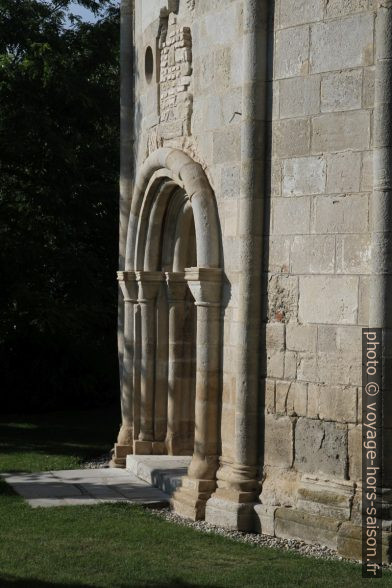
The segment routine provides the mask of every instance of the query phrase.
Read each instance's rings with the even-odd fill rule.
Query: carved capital
[[[163,272],[151,271],[136,271],[136,279],[138,283],[138,303],[147,303],[155,300],[164,277]]]
[[[222,270],[219,268],[185,268],[185,278],[191,291],[193,297],[194,297],[196,306],[220,306],[222,277]]]
[[[183,301],[185,297],[188,285],[186,281],[184,272],[166,272],[165,275],[168,288],[168,298],[171,303]]]
[[[117,279],[119,283],[123,296],[125,302],[130,302],[137,303],[138,289],[136,278],[136,273],[133,271],[117,271]]]

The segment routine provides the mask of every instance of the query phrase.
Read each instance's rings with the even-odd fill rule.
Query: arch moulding
[[[141,167],[136,177],[128,225],[126,248],[125,271],[135,271],[136,267],[136,249],[140,227],[140,220],[143,204],[149,191],[147,189],[154,175],[170,178],[177,184],[184,189],[192,205],[195,225],[197,254],[197,266],[204,268],[220,268],[219,239],[219,223],[214,194],[202,166],[181,150],[172,148],[160,148],[149,156]]]

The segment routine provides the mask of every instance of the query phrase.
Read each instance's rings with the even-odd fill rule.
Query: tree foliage
[[[112,0],[79,0],[78,4],[91,9],[97,18],[95,23],[86,23],[72,13],[70,0],[0,0],[0,296],[0,345],[2,410],[61,408],[76,402],[82,407],[107,400],[117,388],[116,346],[115,335],[117,291],[114,278],[117,261],[118,176],[119,13]]]

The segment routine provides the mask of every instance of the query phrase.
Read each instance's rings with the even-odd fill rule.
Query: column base
[[[256,526],[255,506],[258,504],[254,492],[245,492],[238,490],[226,488],[218,488],[211,498],[207,501],[205,516],[206,522],[233,530],[244,531],[256,531]]]
[[[125,468],[126,464],[126,456],[133,453],[133,449],[131,445],[122,445],[115,442],[112,458],[109,464],[110,467],[117,468]]]
[[[152,454],[155,455],[167,455],[167,450],[166,445],[164,441],[156,441],[152,442]]]
[[[134,440],[133,445],[133,454],[136,455],[149,455],[153,454],[153,442],[151,441]]]
[[[253,466],[248,466],[241,464],[234,463],[221,457],[220,460],[220,467],[217,473],[217,489],[207,503],[206,510],[206,521],[212,524],[233,530],[244,531],[256,531],[256,525],[255,506],[259,503],[258,496],[260,489],[260,484],[256,477],[257,475],[257,468]]]
[[[241,503],[223,499],[213,496],[207,502],[205,514],[205,521],[214,525],[226,528],[232,530],[247,532],[256,531],[256,526],[255,507],[258,503]]]
[[[133,445],[133,452],[131,451],[134,455],[166,455],[167,453],[165,442],[161,441],[148,441],[134,440]]]
[[[187,476],[182,479],[182,486],[176,491],[171,500],[171,504],[174,511],[181,516],[188,518],[194,521],[199,520],[204,520],[205,514],[206,503],[215,489],[216,485],[215,480],[203,480],[191,478]]]

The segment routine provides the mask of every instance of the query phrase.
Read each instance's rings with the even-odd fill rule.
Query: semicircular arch
[[[196,254],[198,267],[211,268],[220,268],[219,227],[219,221],[214,193],[201,165],[195,161],[181,150],[169,148],[160,148],[149,156],[140,169],[136,177],[134,194],[133,195],[128,226],[126,253],[126,271],[143,269],[144,257],[141,252],[144,248],[148,239],[149,225],[151,213],[154,209],[154,202],[160,195],[161,207],[165,207],[165,191],[159,188],[166,183],[183,188],[192,206],[196,237]],[[162,211],[155,209],[158,213],[154,222],[162,218]],[[169,201],[166,192],[166,203]]]

